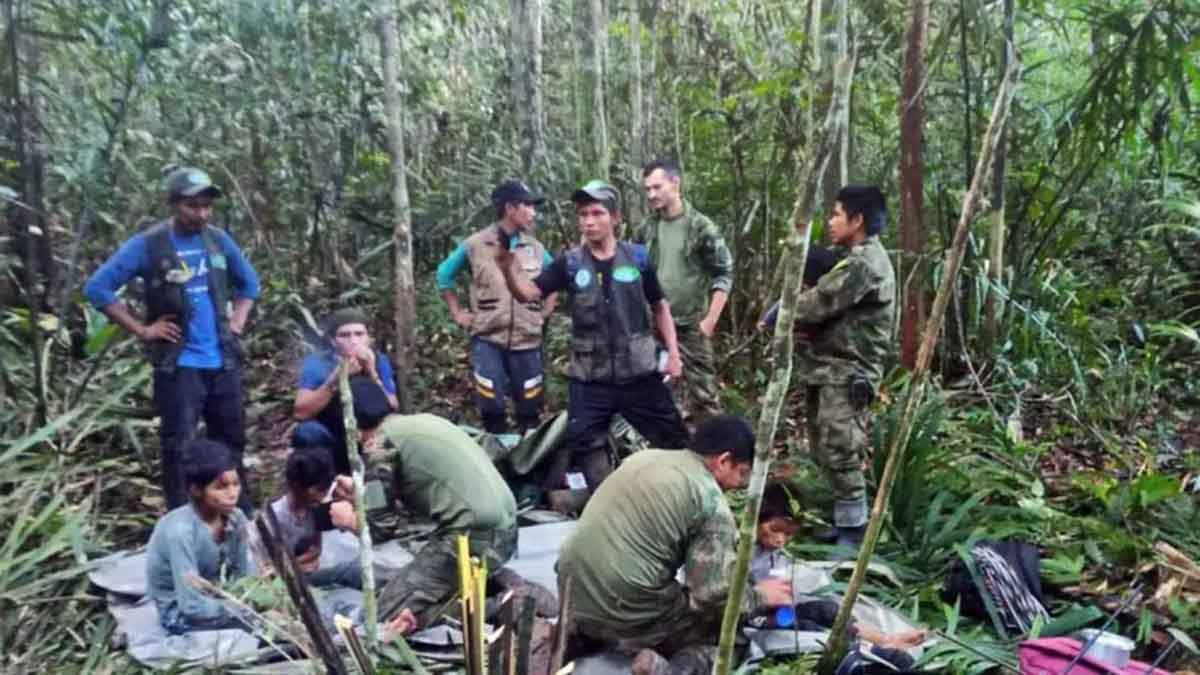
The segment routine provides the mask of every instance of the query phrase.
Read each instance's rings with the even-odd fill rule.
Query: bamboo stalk
[[[358,433],[347,366],[343,363],[339,368],[338,381],[342,404],[347,453],[352,470],[354,486],[354,505],[358,534],[364,610],[364,628],[367,650],[372,650],[377,646],[378,636],[378,605],[373,565],[373,551],[370,531],[366,517],[365,480],[365,466],[358,449]]]
[[[719,649],[713,672],[719,675],[727,675],[732,669],[734,643],[752,554],[759,510],[771,461],[771,453],[779,417],[790,385],[794,350],[793,327],[811,236],[810,223],[814,215],[816,198],[821,192],[821,182],[836,142],[841,109],[847,105],[857,54],[852,53],[834,65],[835,87],[834,98],[827,111],[822,138],[811,162],[804,171],[790,221],[795,226],[789,240],[789,254],[780,259],[784,270],[784,290],[773,338],[774,370],[766,392],[756,431],[755,460],[739,531],[739,548],[723,616]]]
[[[930,364],[949,302],[953,296],[956,281],[963,257],[972,219],[980,204],[982,189],[986,182],[992,155],[1000,137],[1018,79],[1021,60],[1014,58],[999,89],[970,188],[964,197],[959,221],[947,259],[942,281],[926,323],[916,363],[904,402],[901,420],[889,448],[888,457],[873,504],[871,515],[855,568],[830,634],[830,640],[817,667],[818,673],[834,673],[845,649],[845,631],[853,606],[865,577],[869,560],[877,542],[889,496],[900,464],[906,451],[909,435],[928,380]]]

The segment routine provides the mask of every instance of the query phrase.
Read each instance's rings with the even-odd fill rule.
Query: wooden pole
[[[955,292],[955,286],[964,253],[972,219],[979,206],[994,150],[1001,136],[1000,132],[1007,116],[1018,78],[1020,61],[1014,57],[997,95],[980,156],[968,192],[964,195],[960,217],[951,248],[948,252],[945,271],[924,330],[916,364],[904,402],[901,420],[889,447],[887,460],[874,501],[870,518],[855,568],[830,634],[830,640],[817,667],[817,673],[834,673],[845,650],[845,630],[880,532],[887,503],[899,466],[903,458],[912,426],[928,380],[929,367],[948,305]]]
[[[771,461],[771,453],[779,417],[790,385],[794,347],[793,328],[809,246],[816,199],[821,192],[821,183],[838,136],[838,126],[842,108],[848,103],[856,56],[853,52],[834,65],[835,95],[828,109],[820,144],[801,177],[800,188],[790,216],[794,229],[789,239],[789,253],[780,260],[784,270],[784,291],[773,339],[774,366],[756,431],[755,459],[740,527],[738,556],[734,569],[722,622],[720,644],[714,671],[717,675],[728,675],[733,665],[733,649],[754,543],[758,514]]]

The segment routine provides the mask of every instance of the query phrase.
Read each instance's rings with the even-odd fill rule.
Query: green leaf
[[[1200,655],[1200,649],[1197,645],[1188,635],[1178,628],[1168,627],[1166,630],[1170,635],[1192,653]]]
[[[1139,477],[1132,486],[1132,490],[1139,507],[1145,508],[1151,505],[1179,494],[1182,486],[1177,478],[1160,474],[1151,473]]]

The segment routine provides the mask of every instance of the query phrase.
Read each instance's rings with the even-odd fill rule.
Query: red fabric
[[[1061,675],[1070,663],[1082,648],[1082,644],[1073,638],[1046,638],[1021,642],[1018,651],[1022,675]],[[1148,670],[1149,664],[1133,660],[1121,669],[1085,656],[1079,660],[1071,670],[1070,675],[1172,675],[1167,671],[1159,669]]]

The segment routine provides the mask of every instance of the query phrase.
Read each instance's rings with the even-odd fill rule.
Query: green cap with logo
[[[614,186],[602,180],[596,179],[589,182],[573,193],[571,200],[577,204],[599,202],[603,204],[612,212],[620,211],[620,194]]]
[[[207,173],[199,169],[191,167],[185,167],[172,170],[165,179],[165,190],[171,201],[203,195],[213,198],[218,198],[222,196],[221,190],[215,186]]]

